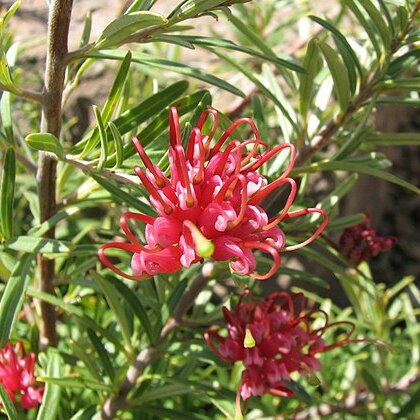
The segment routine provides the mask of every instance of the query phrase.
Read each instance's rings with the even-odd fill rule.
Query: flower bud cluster
[[[397,239],[391,236],[385,237],[381,237],[376,230],[372,228],[370,218],[366,215],[365,221],[353,227],[346,228],[342,234],[339,241],[339,248],[341,253],[352,262],[357,265],[363,261],[367,261],[371,258],[391,249],[395,246]]]

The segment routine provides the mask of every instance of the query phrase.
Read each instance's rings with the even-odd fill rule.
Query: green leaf
[[[141,201],[130,193],[125,192],[120,186],[114,185],[115,184],[106,180],[100,176],[92,173],[91,176],[94,180],[106,190],[116,199],[120,202],[125,203],[141,212],[153,216],[154,212],[150,206],[145,203]],[[140,189],[140,183],[139,186]]]
[[[330,232],[338,230],[342,230],[348,227],[353,226],[360,223],[366,219],[366,216],[362,213],[358,213],[358,214],[346,216],[338,217],[334,219],[330,219],[327,228],[328,232]]]
[[[140,11],[122,15],[113,21],[103,30],[94,47],[95,50],[117,46],[127,41],[127,39],[135,34],[139,36],[152,29],[166,25],[168,21],[165,17],[157,13],[145,11]]]
[[[287,111],[287,110],[279,99],[258,79],[254,72],[249,69],[245,66],[238,63],[226,55],[221,53],[217,51],[212,51],[218,56],[230,64],[235,68],[242,73],[261,90],[261,92],[269,98],[283,113],[285,117],[293,127],[293,128],[297,133],[298,128],[296,123]]]
[[[131,337],[131,331],[128,320],[126,315],[124,306],[119,298],[119,294],[116,289],[115,285],[106,278],[97,273],[93,271],[91,273],[96,282],[98,283],[121,329],[122,334],[127,347],[130,349],[132,348]]]
[[[339,56],[334,50],[334,49],[327,44],[321,41],[318,41],[319,48],[320,48],[326,61],[331,74],[334,81],[334,88],[340,107],[342,111],[346,110],[350,101],[350,92],[351,92],[349,79],[348,72],[343,62]]]
[[[368,20],[359,8],[358,4],[362,3],[357,1],[357,5],[354,0],[344,0],[344,3],[348,6],[355,16],[360,24],[365,30],[374,48],[378,58],[381,56],[381,48],[378,41],[377,36],[378,31],[376,27]]]
[[[364,0],[359,3],[366,11],[371,19],[375,27],[381,38],[385,48],[388,49],[391,45],[392,37],[392,33],[388,30],[389,27],[383,19],[381,11],[377,9],[375,5],[369,0]]]
[[[277,272],[277,274],[284,274],[290,276],[295,279],[300,279],[305,281],[316,286],[321,287],[328,289],[330,287],[328,281],[309,272],[299,270],[281,266]]]
[[[86,16],[84,22],[83,30],[79,46],[81,48],[85,47],[89,42],[92,26],[92,12],[93,11],[89,10],[86,12]]]
[[[358,58],[355,52],[343,34],[330,22],[326,20],[320,18],[316,16],[310,15],[309,17],[314,21],[319,24],[332,33],[333,38],[336,45],[342,57],[347,69],[349,73],[349,80],[351,85],[352,93],[354,93],[356,85],[356,79],[355,68],[362,79],[364,75],[362,67]]]
[[[225,2],[227,0],[187,0],[182,2],[169,14],[168,18],[172,23],[177,22],[198,16],[199,15],[204,12],[210,11]]]
[[[18,415],[16,409],[7,392],[1,383],[0,384],[0,397],[2,405],[2,408],[7,416],[8,419],[13,420],[18,419]]]
[[[241,46],[229,40],[221,38],[200,36],[184,35],[156,35],[153,39],[157,41],[170,42],[178,42],[189,48],[194,48],[194,45],[221,48],[241,52],[264,60],[265,61],[269,61],[277,65],[285,67],[293,71],[300,72],[304,72],[304,69],[299,65],[290,59],[281,58],[272,51],[268,54],[266,50],[263,54],[251,48]]]
[[[102,343],[101,339],[97,335],[92,329],[88,328],[87,333],[91,342],[97,353],[101,361],[102,365],[104,371],[113,382],[115,375],[115,371],[109,356],[108,352]]]
[[[335,171],[345,171],[363,173],[380,178],[408,189],[420,195],[420,188],[419,188],[396,176],[382,170],[374,168],[362,163],[343,161],[322,161],[314,163],[309,166],[296,169],[294,173],[308,173],[312,172]]]
[[[123,299],[130,307],[135,316],[139,319],[150,342],[153,343],[154,337],[152,326],[150,322],[149,318],[145,309],[142,302],[135,292],[131,289],[122,281],[117,281],[114,285]]]
[[[9,148],[5,153],[4,160],[0,191],[0,233],[4,239],[8,239],[12,236],[14,223],[13,216],[16,170],[16,164],[15,153],[13,149]]]
[[[104,105],[102,113],[94,106],[94,109],[98,127],[94,129],[90,138],[83,151],[81,158],[85,157],[98,143],[100,139],[103,145],[103,142],[106,137],[104,127],[109,121],[114,112],[118,102],[120,100],[121,94],[128,76],[128,74],[130,67],[132,54],[129,50],[125,55],[123,59],[107,99]],[[106,157],[104,161],[106,161]]]
[[[107,394],[113,390],[109,386],[104,384],[97,381],[91,380],[81,377],[42,377],[38,378],[46,383],[54,385],[63,388],[86,389],[93,390],[103,392],[104,390]]]
[[[99,161],[97,167],[98,171],[102,170],[106,162],[108,155],[108,141],[107,136],[101,114],[97,106],[93,105],[93,108],[97,124],[101,146],[100,151],[100,156]],[[82,156],[85,154],[83,152]]]
[[[383,132],[375,132],[367,135],[365,139],[365,144],[373,146],[420,146],[420,133],[416,132],[393,133]]]
[[[412,417],[407,417],[412,413],[413,413],[415,417],[415,414],[416,409],[418,409],[418,403],[420,399],[420,387],[418,390],[413,393],[407,403],[402,406],[396,417],[401,419],[406,418],[410,418]]]
[[[47,382],[44,395],[43,400],[38,413],[37,420],[53,420],[57,417],[60,405],[61,391],[61,387],[55,384]],[[49,360],[47,368],[47,376],[60,378],[63,374],[63,369],[62,367],[63,363],[59,354],[55,352],[51,351],[49,355]]]
[[[245,95],[243,92],[231,84],[215,76],[200,69],[177,62],[153,56],[152,55],[138,52],[134,52],[132,60],[135,62],[149,66],[173,72],[198,79],[232,93],[238,96],[244,97]],[[120,60],[124,52],[119,50],[105,50],[91,54],[90,56],[105,59],[115,59]]]
[[[77,317],[80,322],[87,327],[92,329],[110,341],[121,351],[126,352],[126,350],[121,343],[119,338],[110,332],[99,325],[96,321],[84,314],[83,309],[79,308],[74,305],[64,302],[63,300],[52,295],[30,287],[26,290],[28,295],[34,298],[39,299],[59,308],[68,313]],[[1,303],[0,306],[1,309]]]
[[[115,162],[114,169],[117,169],[121,167],[123,163],[124,159],[124,155],[123,142],[121,135],[118,130],[118,129],[114,123],[110,122],[108,124],[108,129],[110,130],[112,137],[114,141],[115,155]]]
[[[0,51],[0,89],[5,89],[10,91],[17,94],[18,90],[13,80],[12,76],[4,51]]]
[[[30,254],[23,254],[17,262],[13,269],[2,296],[0,303],[0,347],[4,347],[9,339],[9,338],[22,306],[25,292],[33,273],[34,263],[34,256]]]
[[[357,173],[355,173],[343,180],[341,179],[337,181],[338,185],[330,194],[319,203],[319,207],[325,210],[329,215],[332,209],[338,204],[339,200],[345,196],[356,184],[359,178]]]
[[[0,18],[0,33],[5,30],[6,26],[7,26],[9,21],[16,12],[20,6],[21,4],[21,0],[18,0],[12,4],[9,8]]]
[[[69,242],[62,241],[31,236],[18,236],[11,238],[5,242],[4,246],[9,249],[29,253],[41,253],[48,254],[67,253],[71,251],[74,246]]]
[[[314,80],[319,71],[320,65],[319,48],[317,39],[312,39],[308,44],[303,64],[303,68],[305,69],[305,73],[300,75],[299,94],[299,107],[305,127],[308,111],[311,106],[312,101]]]
[[[53,153],[59,157],[60,159],[64,159],[64,151],[57,137],[50,133],[33,133],[26,136],[25,141],[34,149],[40,151],[45,151]]]
[[[11,111],[11,96],[10,92],[2,92],[0,100],[0,115],[2,127],[5,133],[5,139],[8,144],[14,147],[15,143]]]

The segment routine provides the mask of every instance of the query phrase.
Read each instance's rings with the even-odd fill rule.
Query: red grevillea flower
[[[121,226],[128,239],[128,243],[114,242],[105,244],[100,248],[99,257],[103,264],[118,274],[129,279],[140,280],[159,273],[172,273],[210,257],[217,261],[230,261],[231,269],[240,275],[249,275],[257,279],[266,279],[274,274],[280,265],[280,253],[302,247],[314,240],[327,225],[327,215],[322,209],[312,208],[289,211],[298,190],[295,181],[288,176],[295,162],[295,147],[290,144],[278,145],[270,149],[266,142],[262,141],[254,122],[247,118],[238,119],[218,139],[214,139],[218,123],[218,112],[210,108],[203,112],[196,127],[192,130],[185,147],[182,143],[181,132],[177,110],[173,106],[170,110],[169,172],[165,173],[150,160],[139,140],[133,137],[133,142],[144,165],[143,169],[137,166],[133,169],[150,195],[148,199],[159,215],[155,218],[141,213],[126,212],[120,219]],[[297,245],[286,246],[284,232],[277,226],[280,222],[310,213],[320,213],[323,221],[310,238]],[[283,150],[289,150],[290,156],[288,166],[280,177],[271,183],[257,171],[260,167]],[[260,204],[263,198],[276,189],[288,185],[290,190],[284,209],[276,216],[270,219]],[[132,274],[125,273],[115,266],[104,253],[109,248],[124,250],[133,254],[131,261]],[[252,250],[257,250],[271,255],[273,262],[271,269],[265,274],[256,273],[257,262]],[[246,123],[252,133],[252,138],[242,141],[230,138],[237,127]],[[146,243],[141,243],[129,226],[129,220],[144,223]],[[203,134],[203,127],[209,117],[213,121],[209,134]]]
[[[345,229],[340,237],[339,246],[340,252],[353,263],[357,265],[362,261],[366,261],[372,257],[376,256],[381,253],[391,249],[395,246],[397,239],[391,236],[385,237],[380,237],[377,231],[371,227],[370,217],[365,214],[365,220],[359,224]]]
[[[0,383],[4,388],[13,402],[17,400],[22,408],[27,409],[31,409],[39,405],[42,401],[44,390],[44,386],[37,386],[34,372],[35,366],[35,354],[30,352],[27,356],[22,342],[18,342],[14,348],[10,342],[0,350]]]
[[[252,396],[257,396],[267,393],[287,397],[293,396],[293,392],[287,384],[293,371],[305,374],[321,369],[320,361],[316,358],[316,354],[335,348],[351,341],[349,338],[355,328],[351,322],[344,322],[329,323],[327,314],[323,311],[318,309],[303,313],[305,299],[302,293],[294,294],[279,292],[270,294],[266,299],[254,303],[252,293],[246,290],[233,311],[223,308],[227,331],[227,337],[219,336],[218,329],[210,328],[205,334],[206,341],[216,354],[226,362],[233,362],[242,361],[244,368],[238,394],[244,400]],[[328,345],[324,341],[322,336],[327,329],[340,325],[346,325],[350,327],[344,339]],[[324,319],[323,327],[311,328],[311,319],[317,315],[322,315]],[[250,299],[244,300],[245,295]]]

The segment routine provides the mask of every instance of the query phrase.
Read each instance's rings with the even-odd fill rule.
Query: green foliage
[[[339,252],[334,234],[363,221],[363,213],[342,214],[342,204],[364,174],[404,187],[411,194],[420,194],[420,188],[393,171],[388,149],[420,146],[419,132],[383,133],[374,126],[374,114],[378,104],[418,106],[420,85],[418,16],[420,7],[419,1],[346,0],[332,2],[336,8],[322,16],[311,2],[286,0],[238,1],[210,0],[178,0],[165,15],[155,0],[134,0],[91,41],[95,20],[88,13],[78,48],[64,55],[65,79],[62,109],[57,117],[64,122],[60,134],[49,133],[44,123],[39,127],[46,96],[28,89],[38,72],[19,59],[20,50],[9,42],[13,37],[13,17],[21,2],[14,3],[0,18],[0,241],[0,345],[21,340],[38,355],[37,377],[47,385],[43,404],[28,415],[33,419],[97,419],[112,399],[121,394],[125,399],[117,416],[123,419],[145,418],[204,419],[239,418],[234,399],[241,379],[241,365],[220,361],[202,338],[207,327],[222,324],[222,306],[234,307],[241,287],[249,287],[259,299],[291,281],[292,291],[303,290],[313,303],[328,314],[331,323],[346,321],[355,324],[355,341],[320,356],[323,371],[290,378],[287,384],[295,393],[294,399],[268,395],[248,399],[243,406],[246,418],[311,418],[319,410],[330,410],[326,416],[339,419],[351,414],[363,418],[414,418],[420,390],[417,383],[420,352],[418,317],[420,295],[413,276],[406,276],[387,286],[374,277],[366,263],[355,267]],[[216,137],[240,115],[252,116],[269,148],[287,142],[297,147],[297,164],[289,176],[297,180],[297,196],[291,211],[309,207],[325,209],[329,216],[328,228],[315,244],[293,253],[293,259],[285,256],[275,278],[262,283],[230,272],[226,263],[197,264],[173,274],[162,274],[140,282],[125,281],[100,264],[96,255],[101,243],[125,241],[118,218],[128,210],[156,216],[145,190],[131,168],[140,163],[130,137],[137,136],[153,162],[165,172],[168,168],[168,113],[171,106],[177,107],[185,141],[203,110],[213,105],[220,113]],[[68,99],[89,81],[89,68],[101,62],[113,81],[106,95],[92,104],[90,123],[73,134],[75,120]],[[316,230],[321,218],[309,213],[305,218],[284,220],[280,224],[289,246],[297,244]],[[57,314],[58,345],[38,346],[38,335],[45,323],[39,310],[40,302],[53,306]],[[285,170],[290,155],[283,151],[260,171],[272,182]],[[41,184],[40,156],[51,156],[50,167],[58,166],[54,184]],[[40,289],[40,257],[55,264],[50,289]],[[270,216],[283,208],[287,191],[280,190],[262,204]],[[113,263],[124,271],[130,270],[130,253],[118,250],[108,253]],[[44,219],[40,216],[46,189],[57,193],[55,210]],[[3,410],[9,418],[20,418],[11,400],[0,385]],[[349,303],[338,306],[334,292],[329,291],[332,275]],[[232,138],[252,139],[249,127],[237,127]],[[327,342],[334,343],[345,335],[338,327],[326,335]],[[273,261],[258,254],[258,268],[269,270]],[[142,243],[144,227],[134,223],[129,226]],[[199,31],[204,18],[212,19],[206,31]],[[189,308],[179,320],[179,307]],[[202,130],[210,133],[210,122]],[[196,296],[188,294],[198,286]]]

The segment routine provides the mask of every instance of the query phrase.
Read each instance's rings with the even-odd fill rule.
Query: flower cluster
[[[290,294],[286,292],[273,293],[263,300],[254,303],[252,293],[246,290],[233,311],[223,308],[228,337],[223,337],[218,333],[218,329],[210,328],[205,334],[206,341],[217,355],[226,362],[233,362],[242,361],[244,368],[238,394],[244,400],[252,396],[259,396],[265,393],[287,397],[293,396],[293,392],[287,385],[292,372],[307,374],[319,370],[321,366],[316,354],[335,348],[349,342],[349,338],[353,331],[354,327],[350,322],[329,323],[327,314],[318,308],[302,314],[305,303],[303,294]],[[348,325],[350,328],[344,339],[327,346],[321,335],[328,329],[339,325]],[[311,319],[318,314],[325,318],[323,326],[311,329]]]
[[[371,222],[369,216],[366,215],[365,221],[355,226],[351,227],[345,229],[340,238],[339,245],[340,252],[343,255],[356,265],[363,261],[367,261],[368,259],[393,248],[397,241],[395,237],[380,237],[377,231],[371,227]]]
[[[261,140],[260,135],[253,121],[247,118],[238,119],[216,141],[214,137],[218,126],[218,113],[212,109],[204,110],[197,125],[191,132],[185,148],[182,143],[181,132],[177,110],[173,106],[170,110],[170,127],[169,170],[165,172],[151,161],[138,139],[132,139],[145,168],[133,168],[148,193],[150,202],[159,215],[154,217],[139,213],[127,212],[120,219],[121,226],[129,242],[113,242],[102,245],[99,256],[103,264],[118,274],[129,279],[140,280],[159,273],[171,273],[210,257],[217,261],[230,261],[231,269],[240,275],[249,275],[257,279],[265,279],[273,275],[280,265],[280,253],[299,248],[311,242],[320,234],[327,224],[327,215],[322,209],[308,208],[289,211],[298,190],[295,181],[288,176],[293,167],[295,159],[295,147],[290,144],[278,145],[270,149],[267,143]],[[278,223],[309,213],[319,213],[322,217],[322,222],[310,238],[299,244],[287,247],[284,232],[279,228]],[[283,174],[271,183],[257,171],[260,167],[283,150],[289,150],[289,162]],[[284,208],[277,216],[270,218],[260,204],[263,199],[274,190],[287,185],[289,191]],[[132,254],[131,264],[132,274],[127,274],[114,265],[104,253],[109,248],[124,250]],[[256,273],[257,262],[252,250],[258,250],[271,256],[273,260],[272,268],[265,274]],[[244,141],[230,139],[237,127],[243,124],[248,124],[253,137]],[[130,227],[130,221],[144,222],[146,243],[141,243]],[[212,123],[210,133],[204,135],[203,128],[210,118]]]
[[[17,400],[22,408],[27,409],[31,409],[39,405],[42,401],[44,391],[44,387],[36,386],[35,373],[34,374],[35,362],[35,354],[30,352],[27,356],[22,342],[18,342],[14,348],[10,342],[4,348],[0,349],[0,383],[4,388],[13,402]]]

